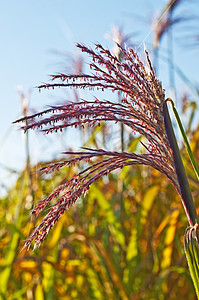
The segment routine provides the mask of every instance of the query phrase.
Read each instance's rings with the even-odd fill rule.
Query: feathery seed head
[[[83,52],[87,53],[93,59],[90,64],[91,74],[84,74],[72,75],[64,74],[52,75],[52,83],[39,86],[39,89],[45,88],[66,87],[89,89],[91,90],[98,89],[102,90],[107,89],[121,93],[122,97],[121,103],[117,103],[106,100],[103,101],[98,99],[91,101],[82,100],[77,102],[68,102],[64,105],[54,106],[46,110],[16,121],[19,122],[24,120],[28,121],[27,126],[22,127],[25,131],[29,129],[40,129],[46,133],[61,131],[63,128],[75,126],[95,126],[107,121],[120,122],[139,134],[145,136],[147,142],[144,146],[147,151],[145,154],[137,154],[129,152],[106,151],[102,149],[94,149],[84,148],[79,152],[66,152],[65,154],[70,156],[70,159],[54,164],[42,169],[46,173],[84,161],[90,162],[88,167],[54,190],[48,198],[44,199],[33,209],[32,214],[37,215],[53,200],[57,200],[41,223],[27,240],[25,246],[30,246],[31,242],[35,239],[35,246],[38,247],[53,226],[59,219],[62,214],[80,197],[86,193],[89,189],[91,184],[110,172],[128,165],[142,164],[150,166],[165,174],[169,179],[177,190],[179,190],[171,151],[164,127],[163,113],[162,106],[165,100],[165,95],[160,82],[156,77],[147,50],[146,57],[148,65],[148,70],[133,49],[124,50],[119,44],[118,46],[122,54],[122,62],[108,50],[97,44],[95,50],[77,43],[77,47]]]

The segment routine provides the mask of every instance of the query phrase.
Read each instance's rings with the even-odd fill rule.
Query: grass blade
[[[199,256],[198,239],[197,235],[198,225],[194,226],[191,226],[186,229],[184,239],[184,246],[187,260],[190,271],[190,272],[194,285],[198,299],[199,299]]]
[[[167,105],[167,101],[170,101],[170,97],[164,102],[163,107],[163,111],[165,128],[166,132],[173,154],[175,169],[177,176],[180,188],[181,197],[183,205],[189,221],[190,225],[194,226],[197,222],[198,224],[198,219],[195,207],[192,196],[187,178],[182,160],[177,142],[173,128],[169,114],[168,108]]]
[[[196,162],[193,154],[189,143],[184,129],[178,113],[176,109],[173,101],[171,100],[173,99],[168,98],[168,101],[170,101],[172,106],[173,112],[174,114],[179,128],[182,136],[190,159],[194,170],[198,180],[199,180],[199,169]]]

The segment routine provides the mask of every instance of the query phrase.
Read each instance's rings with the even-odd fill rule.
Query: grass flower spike
[[[88,162],[88,166],[68,181],[55,189],[49,197],[43,200],[33,209],[32,214],[37,215],[53,200],[53,204],[41,223],[27,240],[25,246],[29,247],[34,239],[35,241],[35,247],[39,247],[50,230],[59,219],[63,213],[69,209],[74,202],[88,191],[92,183],[110,172],[130,165],[141,164],[153,167],[157,170],[166,175],[182,198],[181,190],[175,168],[175,163],[172,148],[165,129],[163,106],[165,102],[165,94],[160,82],[156,77],[151,63],[147,51],[146,51],[147,68],[142,62],[133,49],[126,50],[118,45],[122,54],[122,62],[108,50],[97,44],[95,50],[79,44],[77,46],[81,51],[86,53],[91,57],[91,61],[90,65],[91,73],[74,75],[63,74],[53,75],[51,83],[39,86],[39,89],[47,88],[66,87],[79,88],[92,90],[97,89],[103,90],[108,89],[114,92],[120,92],[122,99],[121,103],[117,103],[107,100],[102,100],[96,99],[89,101],[84,100],[73,102],[68,102],[64,105],[54,106],[46,110],[16,121],[19,122],[26,120],[27,125],[22,128],[26,131],[29,129],[37,129],[49,133],[60,131],[67,127],[76,127],[95,126],[107,121],[116,123],[120,122],[131,129],[132,133],[138,133],[146,138],[144,146],[146,151],[142,154],[138,154],[125,151],[121,152],[98,149],[83,148],[80,152],[66,152],[68,159],[46,167],[41,170],[46,173],[84,161]]]

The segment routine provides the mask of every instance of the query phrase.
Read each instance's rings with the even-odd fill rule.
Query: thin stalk
[[[172,92],[175,98],[176,91],[175,86],[174,61],[174,57],[173,36],[172,27],[171,25],[169,29],[168,27],[167,39],[168,43],[167,47],[168,59],[168,64],[169,84]],[[169,10],[168,17],[170,24],[172,23],[172,10]]]
[[[120,210],[120,216],[119,216],[121,225],[124,224],[125,213],[124,208],[124,182],[122,178],[119,178],[118,183],[119,198]],[[125,147],[124,142],[124,136],[125,132],[124,127],[124,125],[121,121],[120,128],[120,142],[121,152],[123,152]],[[123,274],[124,268],[119,267],[119,269],[121,277],[123,277]],[[119,51],[118,58],[119,61],[122,61],[122,55],[121,51]],[[121,92],[119,92],[118,97],[118,102],[121,103]],[[125,257],[125,253],[122,248],[120,249],[122,257]],[[125,232],[124,226],[122,225],[122,231]]]
[[[159,65],[159,47],[153,47],[153,63],[155,72],[158,77]]]
[[[176,138],[173,129],[171,121],[168,110],[167,103],[170,99],[167,99],[163,104],[163,111],[165,128],[166,132],[173,154],[174,163],[180,189],[182,202],[189,221],[190,225],[193,226],[197,223],[198,223],[198,219],[195,207],[191,193],[189,185],[180,153]]]
[[[28,176],[28,182],[29,194],[31,197],[31,203],[28,203],[28,205],[32,204],[31,205],[33,208],[34,196],[34,192],[33,188],[32,177],[30,161],[30,155],[29,138],[29,133],[28,130],[25,134],[25,143],[26,161],[26,168]],[[25,117],[29,116],[28,115],[29,98],[29,94],[26,98],[23,92],[24,91],[20,91],[20,96],[22,109],[23,115]],[[28,124],[28,121],[26,119],[25,123],[27,127]]]

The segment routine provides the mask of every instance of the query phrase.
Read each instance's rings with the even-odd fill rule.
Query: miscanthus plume
[[[115,123],[119,122],[128,127],[134,133],[138,133],[146,138],[146,142],[142,145],[147,150],[142,154],[138,154],[125,151],[121,152],[98,149],[82,148],[81,152],[65,152],[69,159],[47,166],[41,170],[46,173],[59,169],[65,166],[70,166],[83,161],[89,162],[89,166],[55,189],[46,199],[42,199],[32,211],[32,214],[37,216],[52,200],[53,204],[41,223],[27,240],[25,246],[29,247],[34,239],[35,241],[35,247],[39,247],[50,230],[59,219],[63,213],[69,209],[74,202],[88,191],[92,183],[112,171],[128,166],[137,164],[150,166],[166,175],[182,198],[181,191],[176,173],[172,151],[167,136],[164,123],[163,106],[165,102],[165,94],[160,81],[156,77],[147,52],[146,50],[146,66],[142,62],[136,52],[131,48],[127,50],[118,45],[120,51],[122,55],[122,60],[119,59],[108,50],[97,44],[94,50],[78,43],[77,47],[83,52],[86,52],[91,58],[90,67],[91,71],[90,74],[80,74],[76,75],[60,74],[52,76],[52,82],[49,84],[41,85],[39,89],[45,88],[66,87],[79,88],[92,90],[97,89],[103,90],[108,89],[114,92],[119,92],[121,96],[121,102],[117,103],[106,100],[95,99],[92,101],[83,100],[76,102],[68,102],[64,105],[54,106],[46,110],[16,121],[21,122],[26,121],[26,126],[22,126],[25,132],[29,129],[38,129],[47,133],[61,131],[67,127],[79,127],[89,126],[93,127],[99,125],[103,122],[108,121]]]

